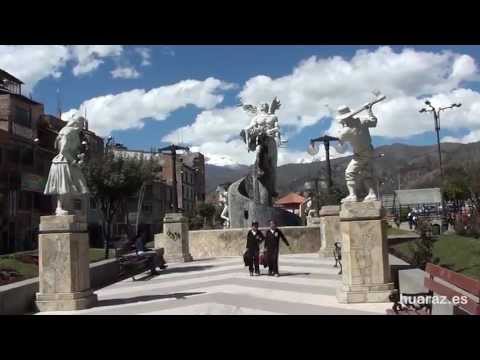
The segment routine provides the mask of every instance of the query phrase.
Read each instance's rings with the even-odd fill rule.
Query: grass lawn
[[[18,280],[23,280],[36,277],[38,276],[38,269],[37,265],[23,262],[16,258],[14,254],[0,256],[0,269],[8,269],[17,271],[22,277]],[[100,248],[90,248],[89,253],[90,263],[98,262],[104,259],[104,249]],[[115,257],[114,250],[110,249],[110,258]]]
[[[452,270],[473,278],[480,279],[480,239],[477,239],[461,236],[454,234],[446,234],[440,236],[438,241],[434,245],[434,257],[438,257],[440,261],[439,265],[447,267]],[[408,242],[395,245],[391,247],[409,259],[412,255],[412,245]]]
[[[403,235],[416,234],[412,231],[405,230],[403,229],[399,229],[395,227],[390,227],[392,228],[388,228],[387,233],[387,235]]]

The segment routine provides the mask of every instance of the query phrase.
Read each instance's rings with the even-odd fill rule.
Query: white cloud
[[[140,75],[140,74],[135,68],[131,67],[118,67],[110,72],[113,78],[130,79],[135,79],[141,76]]]
[[[73,69],[73,75],[78,76],[83,75],[92,71],[96,69],[104,62],[103,58],[115,56],[119,56],[123,51],[123,46],[119,45],[76,45],[71,47],[72,56],[77,62]]]
[[[186,80],[170,85],[158,87],[147,91],[143,89],[137,89],[117,94],[111,94],[90,99],[80,105],[79,109],[87,109],[90,130],[91,129],[103,137],[115,130],[138,129],[143,127],[145,119],[150,118],[160,121],[165,120],[172,112],[188,105],[193,105],[201,109],[211,109],[223,101],[223,96],[217,91],[228,88],[229,84],[214,78],[208,78],[202,81],[194,80]],[[72,108],[61,117],[65,119],[80,111]]]
[[[106,58],[120,56],[123,51],[123,47],[119,45],[76,45],[72,46],[56,45],[0,45],[0,68],[10,73],[24,82],[24,93],[31,92],[38,82],[48,77],[59,78],[69,62],[73,62],[73,67],[72,71],[75,76],[83,75],[95,70],[103,63]]]
[[[175,56],[176,53],[175,52],[171,47],[167,46],[163,46],[162,49],[162,53],[165,55],[171,56]]]
[[[146,47],[138,47],[134,50],[141,56],[142,60],[141,65],[143,66],[147,66],[151,65],[151,49]]]
[[[372,97],[371,91],[379,89],[387,96],[387,100],[375,106],[374,110],[379,120],[378,127],[372,130],[372,134],[391,138],[408,137],[434,129],[431,114],[421,114],[417,111],[423,107],[424,98],[429,97],[433,104],[443,105],[461,101],[464,105],[461,109],[442,113],[442,127],[452,129],[461,126],[480,129],[479,116],[480,96],[477,92],[460,87],[468,81],[476,81],[479,77],[477,65],[471,56],[448,51],[436,52],[417,51],[409,48],[396,52],[389,47],[380,47],[373,51],[359,50],[350,60],[337,56],[327,58],[311,57],[299,63],[290,74],[277,78],[261,75],[250,78],[244,85],[239,95],[241,102],[255,104],[265,101],[271,101],[276,95],[283,105],[277,113],[281,126],[288,125],[293,136],[306,127],[325,121],[330,121],[331,114],[326,105],[333,109],[345,104],[354,109],[361,106]],[[184,140],[196,145],[206,142],[211,145],[203,147],[213,160],[218,153],[232,161],[249,161],[238,152],[238,133],[250,120],[249,116],[237,108],[211,109],[200,113],[192,124],[167,135],[165,139],[174,138],[180,132],[186,134]],[[291,149],[286,152],[282,148],[279,161],[307,160],[302,152]],[[334,134],[338,127],[334,122],[328,132]],[[474,138],[476,133],[472,133],[467,139]]]
[[[62,71],[70,57],[68,47],[58,45],[0,45],[0,68],[10,73],[21,80],[25,83],[24,89],[24,93],[27,94],[32,90],[39,81],[50,76],[56,78],[60,77]]]

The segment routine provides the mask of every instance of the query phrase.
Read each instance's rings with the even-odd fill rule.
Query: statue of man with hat
[[[346,184],[350,194],[340,202],[357,202],[356,186],[362,178],[365,186],[368,191],[368,195],[364,198],[364,202],[378,200],[374,188],[374,178],[372,162],[374,155],[374,151],[369,129],[377,126],[377,118],[373,115],[372,108],[372,103],[367,103],[362,110],[368,110],[368,117],[361,119],[355,116],[358,112],[352,112],[348,106],[342,106],[337,109],[337,114],[336,121],[340,123],[342,127],[338,136],[341,145],[345,142],[350,143],[353,149],[353,157],[346,169],[345,174]]]

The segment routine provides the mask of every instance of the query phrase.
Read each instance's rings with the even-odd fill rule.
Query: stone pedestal
[[[388,259],[388,253],[386,227],[383,220],[385,211],[379,201],[361,203],[354,202],[342,204],[340,214],[340,227],[342,238],[342,262],[343,268],[342,285],[337,291],[337,300],[341,303],[389,302],[389,296],[393,288],[390,278],[390,271]]]
[[[89,246],[86,218],[75,215],[66,215],[64,216],[45,216],[41,217],[39,229],[39,291],[36,295],[36,305],[39,311],[66,311],[86,309],[94,305],[98,297],[90,290]]]
[[[168,262],[188,262],[193,260],[193,259],[189,251],[189,235],[187,219],[180,213],[167,213],[164,218],[163,234],[155,234],[155,248],[164,248],[165,254],[165,260]]]
[[[320,257],[333,257],[334,247],[335,242],[341,242],[340,221],[340,206],[332,205],[334,206],[323,206],[320,211],[321,242],[321,247],[319,253]]]

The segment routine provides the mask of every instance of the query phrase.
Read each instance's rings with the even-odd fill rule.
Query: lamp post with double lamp
[[[440,113],[445,110],[450,109],[461,106],[461,103],[454,103],[449,106],[435,108],[428,99],[424,103],[428,106],[419,110],[420,113],[428,112],[432,112],[434,117],[434,121],[437,140],[438,151],[441,180],[442,186],[443,186],[444,175],[442,161],[439,132],[441,128],[440,123]],[[443,226],[445,228],[446,217],[447,219],[445,208],[445,203],[442,195],[441,206],[442,206]]]
[[[330,136],[329,135],[325,135],[315,139],[311,139],[310,141],[310,145],[308,150],[311,155],[314,155],[319,152],[315,145],[316,142],[323,142],[325,150],[326,155],[327,175],[327,184],[329,192],[333,184],[331,171],[330,154],[329,150],[330,148],[330,142],[335,141],[339,141],[339,138]]]
[[[455,103],[445,107],[440,107],[436,108],[432,105],[430,101],[426,100],[425,103],[428,106],[418,111],[421,113],[428,112],[432,112],[434,117],[435,131],[436,131],[438,151],[440,171],[442,182],[444,174],[443,171],[441,151],[440,144],[440,139],[439,135],[440,129],[440,113],[445,110],[461,106],[461,103]]]
[[[177,150],[182,150],[189,151],[189,148],[173,144],[168,146],[158,149],[158,152],[162,153],[167,152],[167,154],[171,155],[172,161],[172,185],[174,192],[173,206],[173,210],[175,213],[178,212],[178,196],[177,181],[176,166],[176,162]]]

